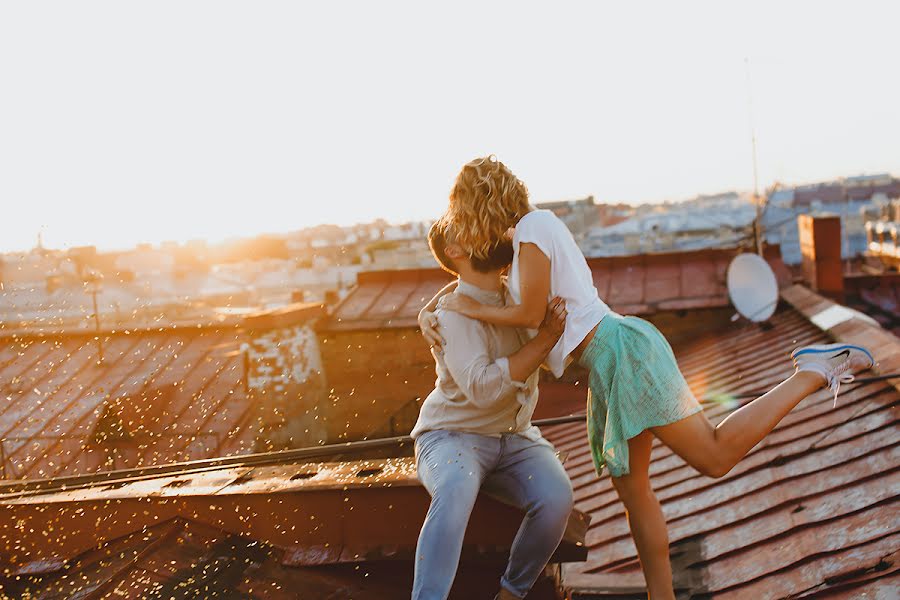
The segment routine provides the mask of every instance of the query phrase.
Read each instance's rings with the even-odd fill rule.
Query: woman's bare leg
[[[713,426],[702,412],[668,425],[651,429],[653,434],[689,464],[703,474],[712,477],[722,477],[729,471],[757,444],[802,400],[823,386],[823,378],[819,374],[799,371],[775,388],[732,413],[717,426]]]
[[[629,525],[636,547],[646,582],[649,598],[653,600],[674,600],[667,528],[663,513],[649,480],[649,467],[652,436],[648,430],[629,441],[629,475],[612,478],[613,484],[625,507]]]

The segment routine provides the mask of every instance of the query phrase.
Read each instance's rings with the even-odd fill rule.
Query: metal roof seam
[[[133,381],[133,376],[144,364],[145,360],[138,360],[132,368],[122,375],[115,387],[113,391],[107,391],[105,397],[95,409],[87,412],[74,422],[69,430],[70,431],[79,426],[88,419],[90,415],[94,415],[99,416],[98,411],[103,410],[107,404],[108,401],[118,395],[121,390],[126,387],[127,383]],[[75,459],[75,456],[70,456],[69,460],[62,463],[56,468],[51,476],[53,476],[63,471],[65,467]],[[152,348],[148,350],[148,355],[156,355],[161,342],[161,340],[154,340],[152,343]],[[35,462],[30,469],[24,473],[26,475],[39,464]],[[154,372],[155,373],[163,367],[163,365],[159,365]],[[148,383],[145,381],[139,387],[145,387]],[[124,354],[120,360],[125,360]]]

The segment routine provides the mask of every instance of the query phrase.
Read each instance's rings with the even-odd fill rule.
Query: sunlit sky
[[[762,187],[776,180],[796,183],[885,170],[900,174],[900,52],[896,31],[900,10],[896,2],[447,2],[21,2],[0,4],[0,250],[30,248],[40,231],[48,247],[90,244],[120,249],[137,243],[287,231],[322,222],[345,224],[382,217],[394,222],[440,215],[457,168],[473,156],[494,152],[526,182],[535,201],[594,196],[600,201],[646,202],[752,187],[747,67],[748,58]]]

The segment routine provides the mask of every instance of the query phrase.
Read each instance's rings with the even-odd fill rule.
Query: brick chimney
[[[799,238],[802,256],[802,264],[804,277],[812,289],[834,299],[843,300],[844,290],[844,277],[841,256],[842,243],[840,216],[825,216],[799,215],[798,220]]]
[[[243,321],[247,332],[247,340],[243,346],[246,390],[254,404],[257,451],[264,451],[311,446],[325,439],[324,423],[319,414],[319,408],[327,397],[326,383],[314,324],[317,318],[325,314],[320,304],[292,304],[285,307],[249,316]]]

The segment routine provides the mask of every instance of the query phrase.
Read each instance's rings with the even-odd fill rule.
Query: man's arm
[[[441,312],[439,317],[446,340],[441,358],[457,385],[468,399],[477,406],[488,407],[523,387],[526,380],[539,367],[564,331],[566,314],[564,301],[555,299],[537,335],[512,355],[492,360],[488,353],[487,333],[481,323],[452,312]]]

